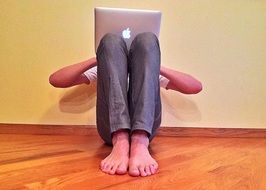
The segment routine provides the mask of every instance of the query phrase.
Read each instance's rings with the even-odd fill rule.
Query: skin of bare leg
[[[130,156],[129,163],[129,175],[134,176],[149,176],[155,174],[158,170],[158,163],[152,157],[148,149],[149,144],[149,140],[148,135],[146,131],[138,130],[137,130],[132,133],[131,138]]]
[[[129,134],[127,130],[120,130],[113,133],[112,138],[113,147],[111,152],[105,159],[101,161],[100,165],[100,169],[105,173],[113,175],[116,174],[122,175],[127,173],[127,171],[129,160],[129,146],[130,148],[129,141]]]

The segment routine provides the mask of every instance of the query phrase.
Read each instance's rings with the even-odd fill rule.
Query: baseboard
[[[266,138],[266,129],[256,129],[248,128],[250,129],[244,128],[205,128],[185,127],[161,127],[158,133],[162,136],[184,137],[209,137],[226,138],[230,137],[231,138],[237,137],[242,138]]]
[[[50,135],[96,135],[98,134],[95,125],[56,125],[36,124],[0,124],[0,133],[11,134],[29,134]]]
[[[180,137],[216,137],[223,138],[230,137],[253,138],[266,138],[266,129],[256,129],[248,128],[250,129],[242,128],[206,128],[184,127],[163,127],[165,126],[159,128],[157,136]],[[42,125],[36,124],[0,124],[0,134],[27,134],[50,135],[98,135],[95,125],[48,125],[40,124]]]

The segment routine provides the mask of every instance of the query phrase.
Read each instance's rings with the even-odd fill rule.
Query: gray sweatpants
[[[128,129],[131,133],[135,130],[143,130],[148,132],[150,141],[155,135],[155,133],[161,122],[161,105],[159,79],[160,67],[160,49],[157,37],[152,33],[141,33],[136,36],[131,45],[129,52],[128,51],[125,42],[122,37],[108,33],[102,39],[97,50],[97,60],[98,64],[97,71],[97,103],[96,107],[97,127],[99,134],[107,144],[112,144],[112,133],[121,129]]]

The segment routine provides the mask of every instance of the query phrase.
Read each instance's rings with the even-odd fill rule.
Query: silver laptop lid
[[[137,34],[144,32],[151,32],[155,34],[159,38],[160,27],[161,19],[161,11],[147,10],[130,9],[112,8],[96,7],[95,10],[95,52],[96,52],[101,39],[106,33],[113,33],[119,35],[123,37],[127,45],[128,49],[129,49],[132,41]]]

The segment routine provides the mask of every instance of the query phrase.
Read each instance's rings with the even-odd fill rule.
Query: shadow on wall
[[[201,114],[198,108],[196,103],[184,95],[174,91],[161,91],[161,97],[163,106],[163,110],[165,115],[170,114],[172,119],[178,121],[190,122],[201,121]],[[97,90],[96,83],[90,85],[84,85],[78,86],[66,92],[59,101],[59,108],[61,112],[68,113],[72,113],[76,114],[83,113],[91,109],[95,108],[96,104],[96,94]]]
[[[54,105],[46,111],[44,115],[40,118],[39,123],[50,123],[61,124],[61,122],[66,123],[71,123],[78,124],[80,120],[79,115],[86,114],[87,111],[91,110],[96,110],[96,94],[97,92],[96,83],[89,85],[82,85],[78,86],[68,89],[66,89],[61,98],[58,100],[58,104]],[[168,91],[162,90],[161,95],[163,110],[163,123],[166,123],[167,126],[176,126],[180,122],[193,122],[201,120],[201,115],[199,110],[195,102],[193,102],[190,98],[183,95],[177,92],[173,91]],[[95,116],[94,111],[89,113],[88,114],[88,123],[95,124]]]
[[[168,115],[173,116],[170,118],[174,118],[177,121],[191,122],[200,121],[201,119],[201,114],[198,108],[196,103],[191,100],[183,95],[173,91],[169,92],[170,91],[161,91],[161,96],[163,109],[165,117]]]
[[[84,85],[78,86],[66,92],[63,96],[59,101],[59,107],[60,111],[68,113],[82,113],[87,111],[91,109],[96,106],[96,100],[95,102],[96,97],[96,93],[97,89],[96,88],[96,84],[93,84],[89,85]]]
[[[47,110],[45,112],[39,120],[39,124],[59,124],[59,125],[63,124],[84,125],[91,124],[91,125],[95,124],[95,115],[88,112],[90,110],[95,110],[96,104],[96,84],[92,84],[90,85],[81,85],[68,89],[64,89],[60,98],[58,99],[56,104],[52,106]],[[86,115],[85,118],[86,118],[84,121],[84,114]]]

